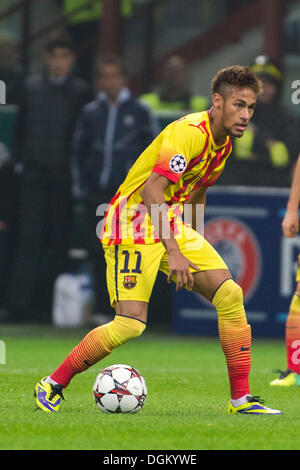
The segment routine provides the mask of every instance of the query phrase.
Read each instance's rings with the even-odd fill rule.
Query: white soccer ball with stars
[[[96,404],[101,411],[108,413],[137,413],[143,406],[147,397],[147,387],[144,379],[138,371],[129,365],[121,364],[117,364],[108,367],[101,371],[96,378],[93,388],[93,394]]]
[[[187,163],[186,158],[182,155],[178,154],[174,156],[173,156],[170,161],[169,164],[170,169],[175,173],[177,174],[179,173],[183,173],[187,165]]]

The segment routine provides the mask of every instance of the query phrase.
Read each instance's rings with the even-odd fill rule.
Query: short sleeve
[[[191,126],[188,122],[183,119],[175,122],[168,126],[164,133],[155,165],[152,171],[166,177],[171,181],[176,184],[187,168],[190,161],[202,152],[205,144],[205,137],[201,131],[195,126]]]

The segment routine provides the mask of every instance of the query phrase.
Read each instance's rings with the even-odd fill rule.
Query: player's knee
[[[231,279],[228,279],[220,285],[215,294],[211,302],[216,306],[217,310],[221,308],[232,308],[233,306],[243,304],[243,292],[240,286],[236,282]]]
[[[113,321],[107,324],[107,333],[113,346],[117,347],[125,343],[130,340],[138,337],[142,334],[146,327],[145,323],[137,319],[131,317],[127,317],[119,315],[116,315]]]
[[[298,288],[297,290],[293,296],[290,304],[289,311],[296,312],[300,312],[300,291],[298,294]]]
[[[146,327],[146,324],[138,319],[134,318],[131,318],[116,316],[115,321],[122,326],[121,327],[121,328],[123,332],[124,338],[126,341],[141,336]]]
[[[225,299],[225,300],[228,305],[226,306],[230,307],[230,306],[234,308],[243,306],[243,299],[244,301],[243,295],[243,291],[241,287],[235,282],[234,281],[231,283],[231,287],[230,291]]]
[[[217,290],[212,301],[218,313],[218,316],[226,317],[229,321],[231,319],[242,320],[246,320],[245,312],[243,302],[243,292],[241,287],[235,282],[231,279],[224,282]]]

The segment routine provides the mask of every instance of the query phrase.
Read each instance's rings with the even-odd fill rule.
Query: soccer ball
[[[96,378],[93,388],[93,393],[96,404],[101,411],[109,413],[136,413],[141,409],[145,402],[147,395],[147,387],[144,379],[138,371],[129,365],[117,364],[105,368]]]

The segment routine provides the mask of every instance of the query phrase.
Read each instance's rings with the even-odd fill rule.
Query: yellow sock
[[[110,322],[94,329],[87,334],[83,339],[71,352],[63,362],[50,377],[52,379],[66,387],[74,375],[85,370],[111,353],[113,349],[123,344],[129,340],[140,336],[146,327],[146,324],[134,318],[116,315],[114,319]]]
[[[249,394],[249,376],[251,364],[251,329],[247,322],[246,316],[243,304],[243,296],[242,289],[231,279],[227,279],[218,289],[212,301],[217,310],[220,342],[225,356],[228,370],[232,399],[237,399],[245,395]]]

